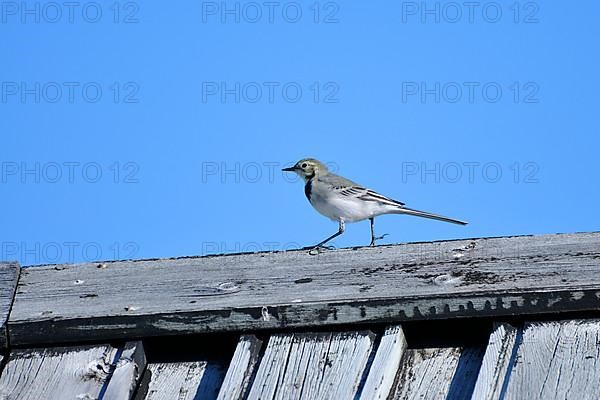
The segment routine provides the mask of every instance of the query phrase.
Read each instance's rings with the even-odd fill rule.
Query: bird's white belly
[[[318,195],[314,194],[311,198],[310,202],[317,211],[323,215],[335,221],[343,220],[347,222],[355,222],[370,218],[381,214],[383,210],[380,204],[373,202],[364,201],[351,197],[331,196],[326,199]]]

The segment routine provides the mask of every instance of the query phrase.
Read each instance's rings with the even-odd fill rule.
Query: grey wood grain
[[[401,326],[394,326],[387,329],[382,337],[375,356],[370,368],[364,387],[360,395],[360,399],[366,400],[379,399],[387,399],[392,389],[402,356],[407,347],[407,343],[403,332]]]
[[[239,341],[229,366],[218,396],[218,400],[235,400],[244,398],[257,364],[262,343],[255,335],[243,335]]]
[[[124,347],[118,354],[118,360],[109,381],[103,396],[104,399],[131,399],[137,388],[146,365],[146,358],[142,342],[139,341],[126,343]]]
[[[508,382],[504,398],[508,400],[532,399],[549,400],[555,399],[596,400],[600,395],[600,320],[573,320],[558,322],[538,322],[527,324],[518,343],[518,349],[513,361],[513,369],[509,371]]]
[[[500,398],[508,371],[511,366],[512,357],[516,342],[517,334],[517,329],[508,324],[497,324],[490,337],[485,353],[471,400],[495,400]]]
[[[398,373],[396,377],[395,386],[389,398],[394,399],[439,399],[456,400],[470,398],[475,382],[484,350],[480,348],[454,348],[439,348],[411,349],[405,350]]]
[[[201,360],[202,361],[149,363],[146,370],[141,386],[136,396],[136,400],[169,400],[174,399],[181,400],[216,399],[217,395],[225,374],[225,370],[223,366],[217,363]]]
[[[6,326],[9,314],[13,301],[20,271],[20,267],[18,263],[14,262],[0,262],[0,349],[4,349],[8,347],[7,330],[7,326]]]
[[[455,373],[452,379],[448,393],[447,400],[461,400],[471,398],[485,352],[485,347],[466,347],[461,354]]]
[[[599,309],[600,299],[596,294],[600,289],[600,233],[581,233],[432,242],[325,251],[315,256],[305,251],[225,255],[190,258],[81,264],[28,268],[23,270],[8,326],[11,342],[19,345],[49,342],[94,340],[221,331],[234,331],[371,322],[394,323],[407,320],[548,313]]]
[[[248,400],[259,399],[263,400],[276,399],[305,399],[324,400],[353,399],[357,394],[365,369],[373,348],[374,336],[371,332],[350,332],[340,333],[278,334],[271,336],[248,396]]]
[[[116,348],[108,345],[99,346],[18,350],[12,351],[0,379],[0,399],[15,400],[96,399],[109,379],[111,370],[118,352]]]

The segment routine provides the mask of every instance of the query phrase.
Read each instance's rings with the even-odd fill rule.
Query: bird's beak
[[[293,167],[283,168],[282,171],[291,172],[295,172],[296,169],[295,166],[291,166]]]

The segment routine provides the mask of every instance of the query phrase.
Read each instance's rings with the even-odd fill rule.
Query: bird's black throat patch
[[[310,202],[311,198],[312,190],[312,180],[313,180],[312,178],[308,180],[307,181],[304,188],[305,194],[307,198]]]

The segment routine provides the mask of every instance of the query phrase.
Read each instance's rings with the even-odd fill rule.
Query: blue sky
[[[388,233],[384,243],[490,236],[599,230],[597,153],[600,143],[597,120],[599,82],[597,2],[480,2],[471,9],[462,2],[345,2],[309,2],[190,2],[173,4],[126,2],[77,3],[73,8],[54,2],[3,2],[0,17],[0,136],[1,260],[19,260],[23,265],[103,259],[163,257],[302,246],[316,243],[336,230],[338,225],[315,213],[304,196],[302,184],[278,171],[305,155],[320,158],[341,174],[414,207],[470,221],[463,227],[405,216],[384,216],[376,220],[377,233]],[[369,244],[369,222],[352,223],[334,245],[339,247]]]

